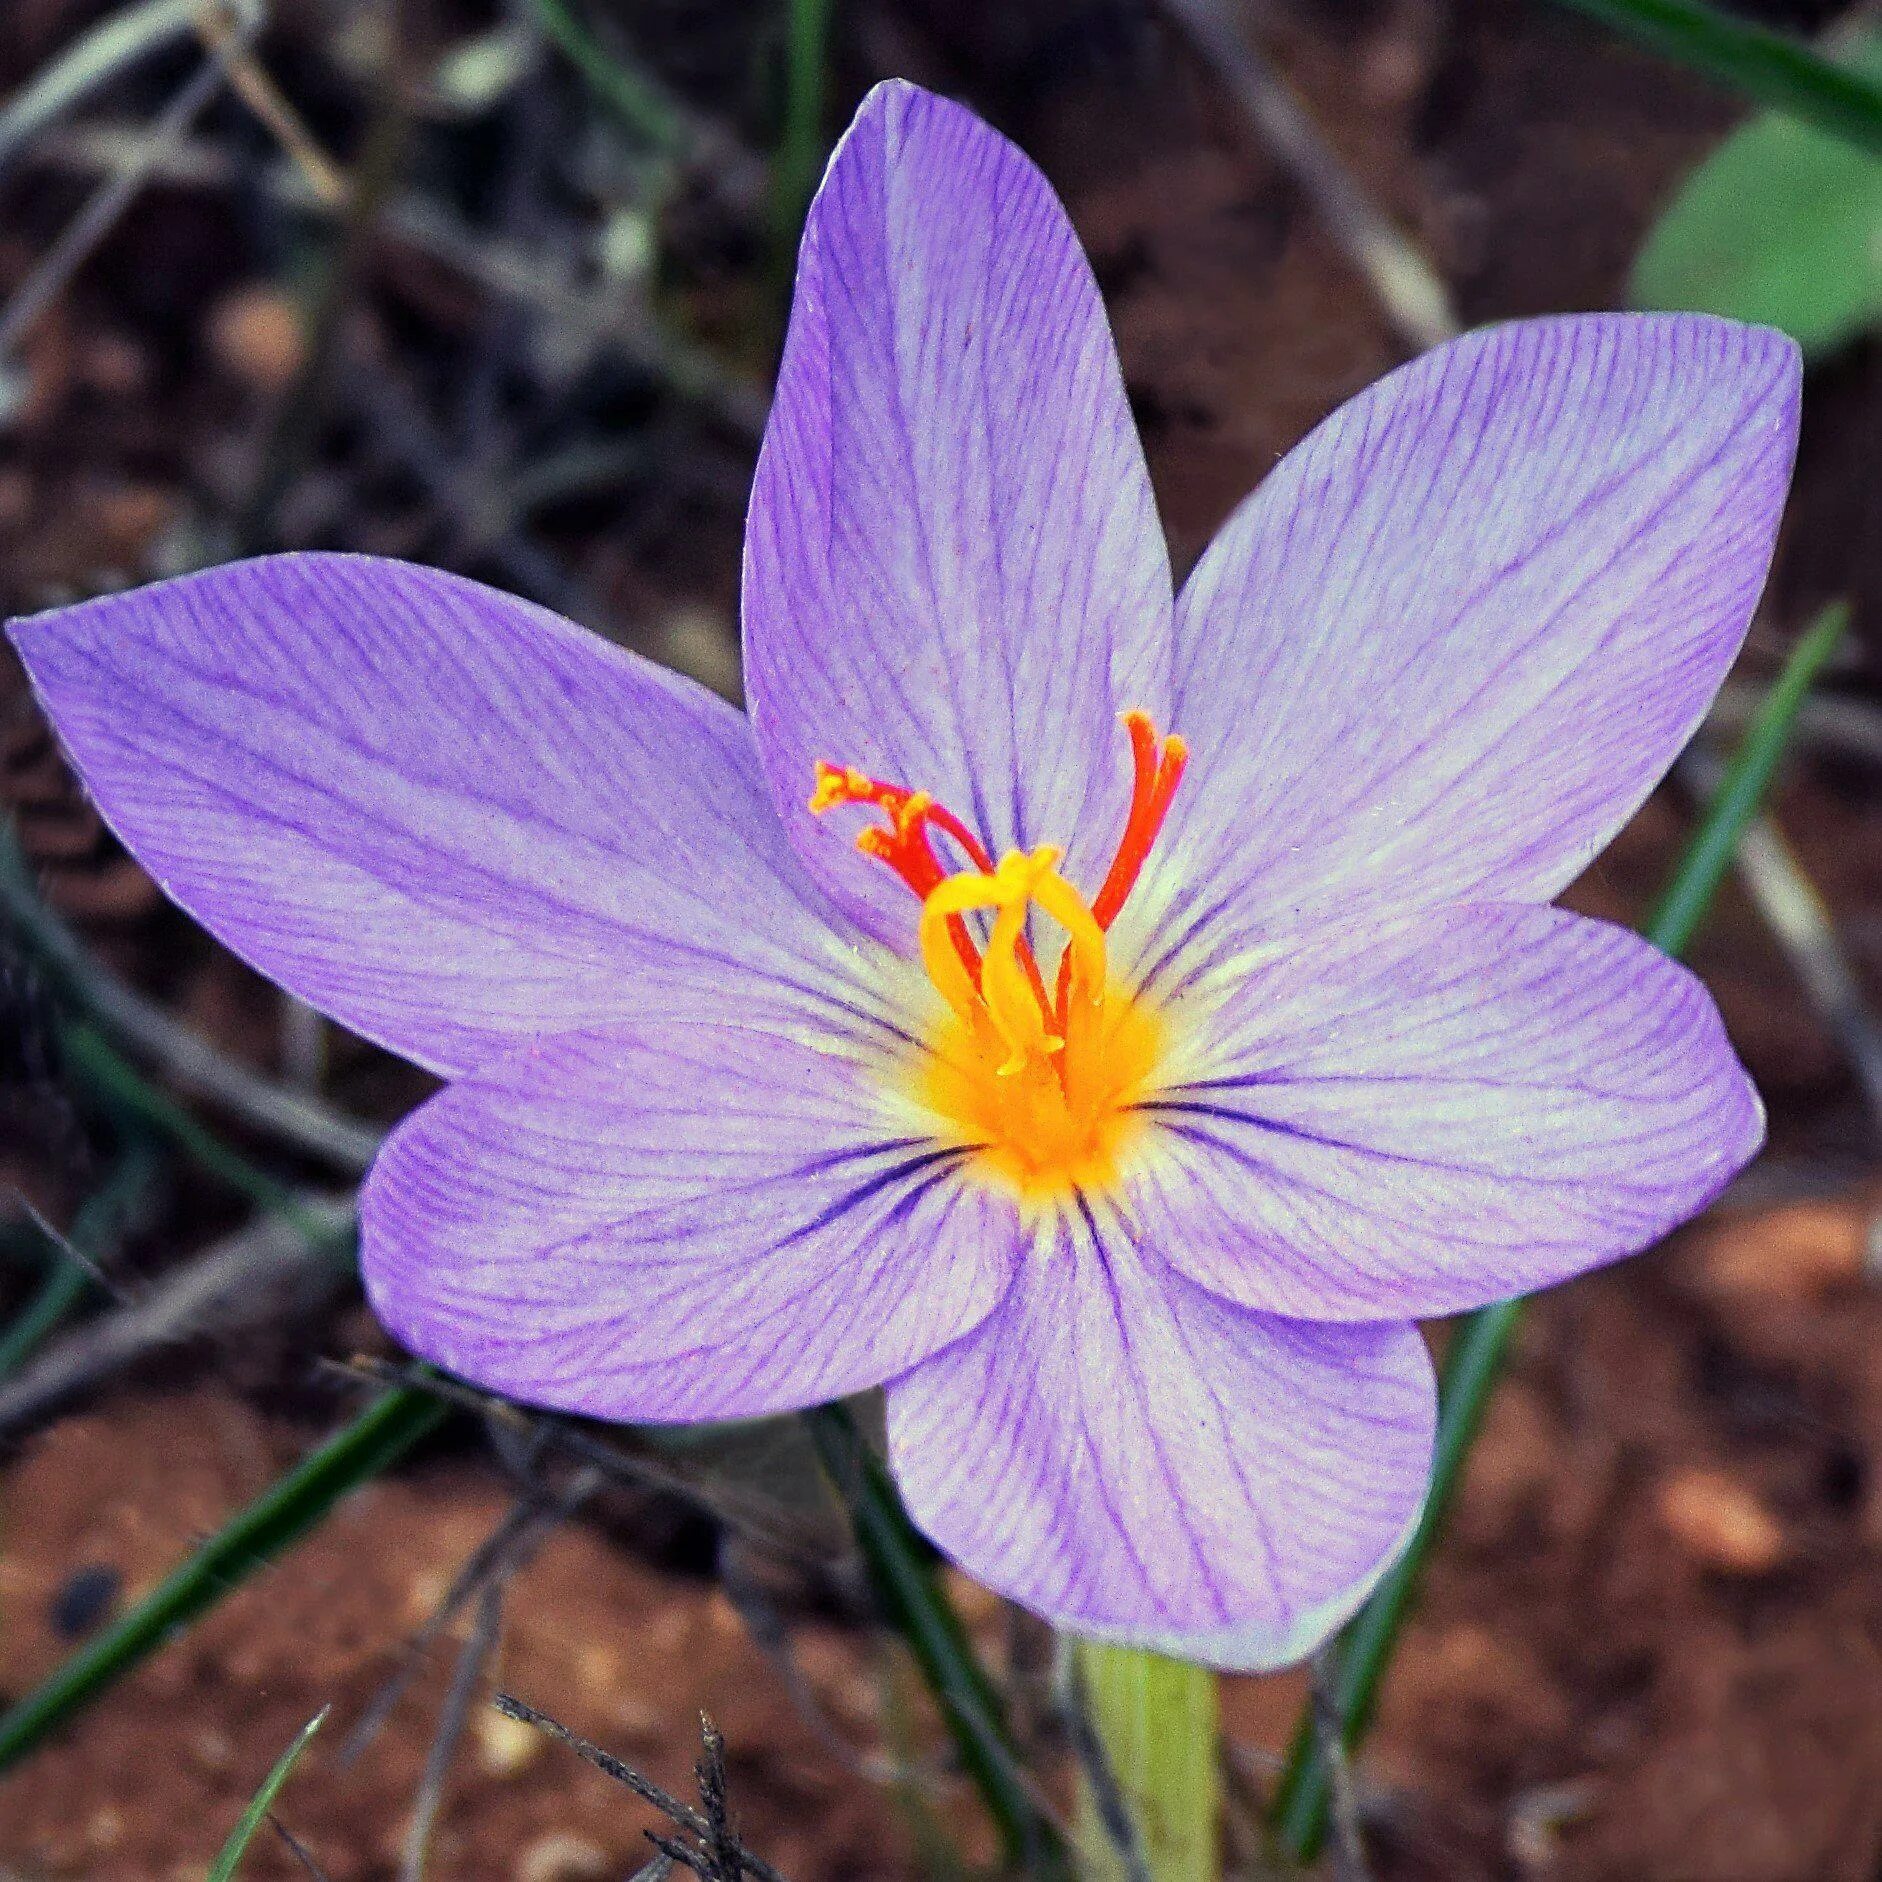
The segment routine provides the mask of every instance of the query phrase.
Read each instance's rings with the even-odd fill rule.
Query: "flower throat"
[[[1132,746],[1133,792],[1125,825],[1106,876],[1089,904],[1059,870],[1060,846],[1008,851],[996,861],[972,829],[928,793],[819,761],[809,808],[818,815],[847,804],[872,807],[885,817],[858,835],[857,848],[893,871],[922,902],[918,933],[922,961],[948,1011],[922,1057],[915,1095],[975,1157],[983,1172],[1033,1200],[1109,1182],[1137,1122],[1131,1110],[1161,1053],[1162,1025],[1145,1004],[1109,984],[1105,934],[1125,905],[1155,842],[1187,763],[1187,744],[1178,736],[1160,737],[1149,715],[1135,709],[1121,716]],[[1049,983],[1028,933],[1028,915],[1035,906],[1066,936]],[[938,837],[953,847],[967,866],[950,872],[935,851]],[[983,939],[968,918],[985,923]]]

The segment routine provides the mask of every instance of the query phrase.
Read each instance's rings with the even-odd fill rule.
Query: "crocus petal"
[[[884,1111],[880,1066],[745,1025],[681,1024],[594,1029],[524,1048],[446,1088],[394,1132],[362,1198],[362,1255],[369,1296],[382,1321],[413,1350],[514,1398],[606,1419],[658,1421],[737,1417],[801,1406],[876,1384],[970,1329],[995,1306],[1009,1279],[1019,1230],[1011,1203],[957,1176],[958,1154],[905,1134]]]
[[[665,1006],[682,997],[834,1012],[844,952],[778,831],[744,720],[725,703],[527,602],[436,571],[354,556],[291,555],[243,563],[15,623],[12,632],[44,707],[106,819],[167,891],[240,956],[344,1024],[434,1070],[459,1072],[523,1038]]]
[[[978,1579],[1067,1629],[1239,1668],[1269,1668],[1302,1658],[1359,1604],[1404,1541],[1423,1501],[1436,1404],[1429,1359],[1414,1327],[1318,1325],[1247,1312],[1191,1284],[1140,1243],[1136,1225],[1093,1213],[1061,1220],[1028,1255],[1007,1301],[974,1332],[888,1387],[890,1459],[915,1521]]]
[[[1099,293],[1072,229],[1046,180],[1020,152],[961,107],[895,81],[872,91],[837,151],[807,220],[787,346],[751,501],[744,578],[746,677],[757,740],[791,836],[815,876],[879,938],[906,939],[915,905],[882,867],[853,853],[860,812],[836,812],[822,828],[805,809],[818,759],[930,793],[967,821],[994,852],[1046,842],[1067,845],[1073,879],[1096,885],[1124,823],[1131,766],[1118,711],[1166,704],[1171,587],[1165,548]]]
[[[1386,1320],[1447,1314],[1542,1287],[1644,1247],[1707,1204],[1759,1148],[1763,1111],[1703,985],[1629,932],[1550,908],[1502,904],[1442,910],[1380,932],[1344,931],[1290,947],[1240,977],[1212,1023],[1206,1069],[1150,1106],[1162,1127],[1130,1198],[1147,1231],[1192,1279],[1248,1306],[1317,1318]]]
[[[1793,456],[1799,393],[1798,348],[1782,334],[1699,316],[1585,316],[1527,321],[1472,334],[1393,373],[1341,408],[1292,452],[1233,516],[1198,566],[1179,601],[1176,728],[1191,741],[1192,762],[1164,853],[1187,881],[1162,897],[1161,920],[1178,931],[1208,910],[1273,933],[1390,910],[1468,899],[1548,900],[1574,878],[1632,813],[1692,733],[1737,652],[1766,573]]]

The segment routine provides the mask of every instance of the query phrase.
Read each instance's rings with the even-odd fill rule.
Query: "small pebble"
[[[306,341],[299,314],[289,300],[271,287],[257,285],[239,289],[226,296],[210,314],[208,340],[216,360],[231,376],[258,391],[274,395],[287,389],[300,371],[306,357]]]
[[[53,1631],[62,1639],[73,1640],[91,1632],[108,1617],[119,1601],[122,1591],[122,1576],[116,1568],[107,1564],[91,1564],[74,1571],[54,1593],[50,1606],[50,1620]]]
[[[553,1832],[538,1839],[523,1852],[514,1871],[515,1882],[588,1882],[611,1874],[611,1864],[607,1852],[591,1840],[565,1832]]]
[[[1657,1498],[1657,1513],[1662,1525],[1693,1559],[1710,1570],[1730,1575],[1757,1576],[1775,1569],[1789,1552],[1783,1528],[1761,1500],[1748,1486],[1719,1470],[1697,1468],[1678,1473],[1661,1485]]]
[[[476,1732],[479,1765],[488,1776],[499,1779],[513,1776],[535,1762],[547,1741],[543,1733],[523,1721],[509,1717],[492,1709],[479,1714]]]
[[[1812,1301],[1855,1283],[1863,1274],[1866,1236],[1873,1216],[1871,1209],[1845,1201],[1796,1203],[1742,1217],[1726,1217],[1709,1229],[1699,1258],[1702,1281],[1715,1293],[1745,1300]]]

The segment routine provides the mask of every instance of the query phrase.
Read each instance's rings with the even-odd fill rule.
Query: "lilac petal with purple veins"
[[[1799,394],[1798,350],[1786,336],[1705,316],[1592,316],[1527,321],[1472,334],[1397,371],[1347,403],[1289,455],[1224,527],[1179,598],[1176,729],[1190,739],[1193,762],[1160,856],[1162,880],[1141,907],[1177,933],[1208,917],[1219,934],[1292,932],[1387,911],[1469,899],[1548,900],[1574,878],[1632,813],[1695,729],[1738,650],[1767,570],[1793,457]]]
[[[438,1072],[461,1072],[526,1038],[650,1010],[795,1012],[841,1028],[872,1026],[876,1000],[852,986],[844,947],[778,831],[744,719],[710,694],[524,601],[437,571],[357,556],[293,555],[242,563],[15,623],[11,631],[49,717],[106,819],[170,895],[254,966],[349,1027]]]
[[[787,827],[812,873],[875,935],[894,940],[912,935],[917,906],[888,872],[850,847],[864,813],[839,810],[822,827],[805,809],[818,759],[931,793],[968,822],[994,851],[1049,842],[1069,846],[1068,874],[1095,888],[1122,829],[1129,800],[1130,752],[1116,714],[1167,705],[1171,584],[1163,539],[1102,304],[1088,264],[1051,186],[1019,151],[964,109],[901,82],[876,87],[838,148],[807,221],[788,342],[750,506],[744,582],[746,669],[755,733]]]
[[[1251,1308],[1332,1320],[1393,1320],[1451,1314],[1546,1286],[1643,1248],[1703,1208],[1760,1147],[1763,1111],[1702,983],[1635,935],[1549,907],[1495,905],[1440,910],[1377,932],[1341,930],[1304,941],[1238,975],[1209,1022],[1203,1067],[1151,1103],[1159,1138],[1125,1200],[1147,1236],[1196,1282]]]
[[[1185,1281],[1123,1225],[1098,1213],[1043,1232],[1005,1303],[975,1331],[888,1385],[890,1461],[916,1522],[976,1578],[1068,1630],[1237,1668],[1271,1668],[1300,1658],[1360,1603],[1406,1539],[1425,1495],[1436,1400],[1429,1358],[1415,1327],[1314,1325],[1245,1311]]]
[[[901,1131],[882,1103],[880,1065],[743,1025],[628,1026],[562,1036],[485,1066],[432,1099],[395,1132],[369,1179],[362,1202],[362,1257],[369,1296],[382,1321],[413,1350],[468,1378],[527,1402],[614,1420],[675,1421],[750,1416],[808,1405],[878,1383],[973,1328],[1009,1286],[1020,1233],[1011,1203],[958,1177],[959,1154]]]

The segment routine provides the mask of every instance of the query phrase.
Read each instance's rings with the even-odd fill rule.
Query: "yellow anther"
[[[1000,1076],[1011,1077],[1062,1048],[1064,1040],[1050,1030],[1018,954],[1029,904],[1043,881],[1051,875],[1060,852],[1044,846],[1028,856],[1012,851],[1001,859],[994,881],[1003,886],[1007,898],[1001,903],[987,945],[981,973],[981,994],[999,1037],[1008,1049],[1008,1058],[997,1068]]]
[[[1007,1054],[998,1071],[1011,1077],[1063,1050],[1064,1039],[1051,1028],[1034,975],[1022,955],[1028,909],[1035,902],[1067,931],[1074,976],[1086,1000],[1094,1005],[1103,999],[1106,966],[1104,937],[1088,907],[1056,869],[1062,852],[1050,845],[1029,852],[1010,851],[991,873],[963,873],[945,879],[925,897],[918,935],[925,966],[948,1004],[965,1023],[977,1030],[988,1023]],[[976,983],[948,929],[951,919],[980,910],[995,911]]]
[[[821,815],[843,804],[869,800],[873,784],[867,776],[853,767],[841,767],[819,759],[815,764],[815,785],[807,806],[813,814]]]
[[[1107,959],[1103,929],[1074,887],[1054,869],[1040,877],[1031,887],[1032,898],[1066,931],[1073,965],[1073,981],[1089,1002],[1097,1003],[1103,1000],[1106,985]]]
[[[955,946],[948,925],[951,918],[975,910],[1001,907],[1008,893],[996,878],[976,873],[963,873],[945,879],[924,898],[918,929],[918,944],[928,973],[950,1007],[971,1028],[976,1027],[981,1011],[978,986]]]

